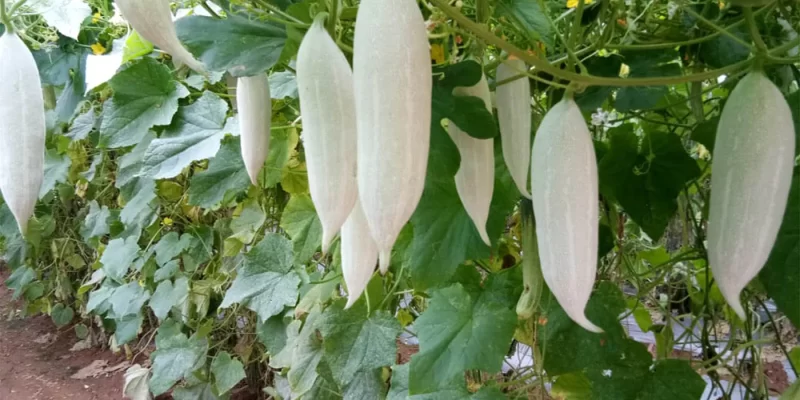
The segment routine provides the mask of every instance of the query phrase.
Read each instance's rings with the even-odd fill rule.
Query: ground
[[[124,361],[124,355],[116,355],[111,352],[95,348],[73,352],[69,351],[78,340],[71,326],[58,330],[48,316],[40,316],[22,319],[17,311],[22,304],[11,300],[12,291],[0,283],[0,400],[66,400],[70,399],[91,400],[122,399],[123,370],[84,379],[79,379],[71,377],[82,369],[97,361],[111,367],[119,364]],[[4,282],[7,277],[7,272],[0,269],[0,282]]]

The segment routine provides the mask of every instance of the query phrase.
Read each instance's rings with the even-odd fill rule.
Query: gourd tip
[[[575,319],[574,319],[576,323],[588,331],[595,333],[604,333],[605,331],[588,320],[585,315],[581,316],[581,318]]]
[[[491,247],[491,242],[488,235],[487,231],[485,227],[480,227],[478,228],[479,234],[482,240],[487,246]]]
[[[385,275],[388,271],[390,265],[391,259],[391,251],[381,251],[379,257],[379,268],[381,275]]]
[[[348,300],[344,308],[344,310],[346,310],[352,307],[360,296],[354,296],[352,293],[348,295]]]
[[[322,253],[327,255],[330,249],[331,242],[333,241],[334,234],[333,234],[327,229],[323,227],[322,244],[321,242]]]

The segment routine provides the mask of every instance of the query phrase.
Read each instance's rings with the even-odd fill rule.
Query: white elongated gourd
[[[238,78],[237,87],[237,103],[239,111],[239,116],[242,157],[247,171],[253,185],[258,185],[258,176],[267,158],[269,150],[271,122],[271,100],[269,84],[267,75],[263,73],[255,76]]]
[[[585,308],[591,294],[595,280],[598,248],[598,208],[599,194],[596,158],[590,133],[576,102],[570,98],[566,98],[557,104],[546,114],[535,136],[532,152],[532,197],[536,222],[536,231],[543,277],[549,288],[569,317],[582,327],[593,332],[603,332],[585,317]]]
[[[44,100],[37,65],[30,51],[15,33],[5,33],[0,39],[0,187],[5,201],[14,216],[23,235],[27,233],[28,221],[33,214],[43,179],[46,129]]]
[[[516,185],[523,196],[532,198],[527,187],[531,149],[530,141],[531,131],[531,98],[529,80],[524,77],[498,86],[496,90],[496,99],[504,160]],[[523,61],[510,56],[506,61],[498,66],[496,76],[498,82],[512,78],[527,71],[527,67]]]
[[[385,273],[389,266],[392,247],[399,233],[416,208],[423,193],[430,142],[432,75],[427,31],[424,20],[415,0],[364,0],[360,3],[356,23],[354,45],[354,80],[357,126],[358,184],[361,203],[371,231],[379,249],[381,271]]]
[[[171,55],[174,59],[183,63],[197,72],[204,73],[205,69],[202,63],[195,59],[193,55],[187,51],[178,38],[175,28],[169,0],[115,0],[125,18],[142,37],[151,42],[165,52]]]
[[[714,146],[712,172],[708,241],[709,262],[718,286],[729,305],[743,320],[746,314],[738,296],[750,280],[756,276],[766,262],[776,239],[786,208],[794,164],[795,136],[791,111],[781,92],[763,73],[755,71],[748,74],[740,81],[730,95],[721,115]]]
[[[307,164],[310,193],[323,227],[322,252],[327,254],[330,243],[350,215],[357,198],[356,169],[357,134],[352,70],[346,58],[325,29],[322,18],[318,18],[306,34],[299,49],[297,59],[297,79],[303,123],[303,140]]]
[[[341,243],[342,270],[348,293],[348,301],[345,308],[350,308],[357,300],[365,289],[375,269],[378,258],[378,250],[377,245],[371,235],[367,221],[359,201],[356,201],[351,213],[342,228]]]
[[[451,121],[448,127],[449,135],[459,150],[461,157],[461,163],[458,171],[455,176],[456,187],[460,198],[468,214],[474,223],[483,241],[491,247],[491,243],[486,228],[494,186],[494,141],[490,139],[475,139],[463,131]],[[483,76],[476,85],[471,87],[461,87],[454,89],[453,94],[461,96],[472,96],[480,98],[484,101],[487,109],[491,114],[491,93],[486,80]]]

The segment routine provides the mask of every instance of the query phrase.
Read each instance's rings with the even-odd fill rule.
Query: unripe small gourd
[[[16,34],[6,32],[0,39],[0,187],[5,201],[17,221],[21,234],[26,235],[29,218],[33,215],[43,179],[46,129],[44,100],[37,65],[30,51]]]
[[[463,205],[478,230],[481,238],[487,245],[492,246],[486,228],[494,187],[494,141],[490,139],[476,139],[467,134],[451,121],[448,127],[448,133],[459,150],[461,157],[461,163],[458,171],[455,176],[456,187]],[[461,96],[471,96],[481,98],[491,114],[491,93],[486,79],[483,75],[480,81],[472,87],[459,87],[454,89],[453,94]]]
[[[257,186],[259,174],[268,156],[271,130],[271,98],[268,77],[263,73],[255,76],[238,78],[237,87],[237,102],[239,113],[241,148],[242,155],[245,166],[252,183]]]
[[[592,332],[603,332],[585,317],[585,310],[595,281],[598,247],[598,208],[599,194],[596,158],[590,133],[578,106],[571,97],[565,97],[546,114],[535,136],[532,152],[532,192],[538,245],[543,277],[551,291],[569,317],[579,325]]]
[[[357,200],[352,211],[342,228],[341,243],[342,270],[348,293],[348,301],[345,308],[350,308],[359,298],[368,284],[374,272],[378,257],[378,248],[370,232],[367,221],[360,204]]]
[[[521,231],[522,263],[521,265],[523,277],[523,291],[518,301],[516,308],[516,312],[519,318],[523,320],[532,317],[539,304],[545,283],[543,278],[541,264],[539,259],[539,255],[534,215],[531,202],[523,201],[521,208],[521,221],[522,227]]]
[[[720,117],[713,153],[710,209],[708,231],[708,253],[710,265],[720,291],[734,311],[744,320],[745,314],[739,296],[744,287],[757,275],[766,262],[776,239],[786,208],[794,165],[795,136],[791,111],[781,92],[762,72],[754,71],[742,78],[730,95]]]
[[[176,60],[181,62],[197,72],[204,73],[205,69],[202,63],[195,59],[193,55],[184,48],[177,36],[174,24],[169,0],[115,0],[124,17],[141,36],[172,56]]]
[[[529,165],[531,160],[531,147],[530,143],[531,129],[531,97],[528,77],[524,76],[519,79],[499,85],[496,90],[496,99],[504,160],[516,185],[523,196],[532,198],[527,188],[528,182]],[[499,82],[515,77],[526,72],[528,68],[523,61],[512,57],[498,66],[496,78]]]
[[[359,197],[370,228],[379,249],[381,271],[385,273],[389,266],[392,248],[402,228],[409,220],[421,198],[424,187],[430,142],[432,75],[428,38],[424,19],[415,0],[363,0],[360,4],[355,28],[353,68],[358,136],[357,145]]]
[[[357,197],[356,170],[357,135],[352,71],[346,58],[325,29],[322,18],[317,18],[301,43],[297,58],[297,79],[303,123],[303,142],[306,155],[310,193],[323,227],[322,251],[327,254],[330,243],[351,213]]]

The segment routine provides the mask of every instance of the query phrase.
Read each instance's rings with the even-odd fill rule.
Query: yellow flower
[[[163,225],[166,226],[172,226],[174,222],[171,218],[167,217],[165,217],[162,222]]]
[[[440,44],[436,43],[431,45],[431,49],[430,51],[431,55],[431,59],[437,64],[441,64],[445,62],[445,52],[444,47]]]
[[[567,0],[567,7],[570,8],[576,8],[578,5],[579,0]],[[584,3],[586,5],[592,4],[593,2],[593,0],[585,0]]]
[[[92,50],[94,55],[101,55],[105,53],[107,49],[100,43],[98,42],[90,46]]]
[[[98,23],[102,17],[100,13],[98,12],[99,13],[95,13],[92,17],[92,23]]]

